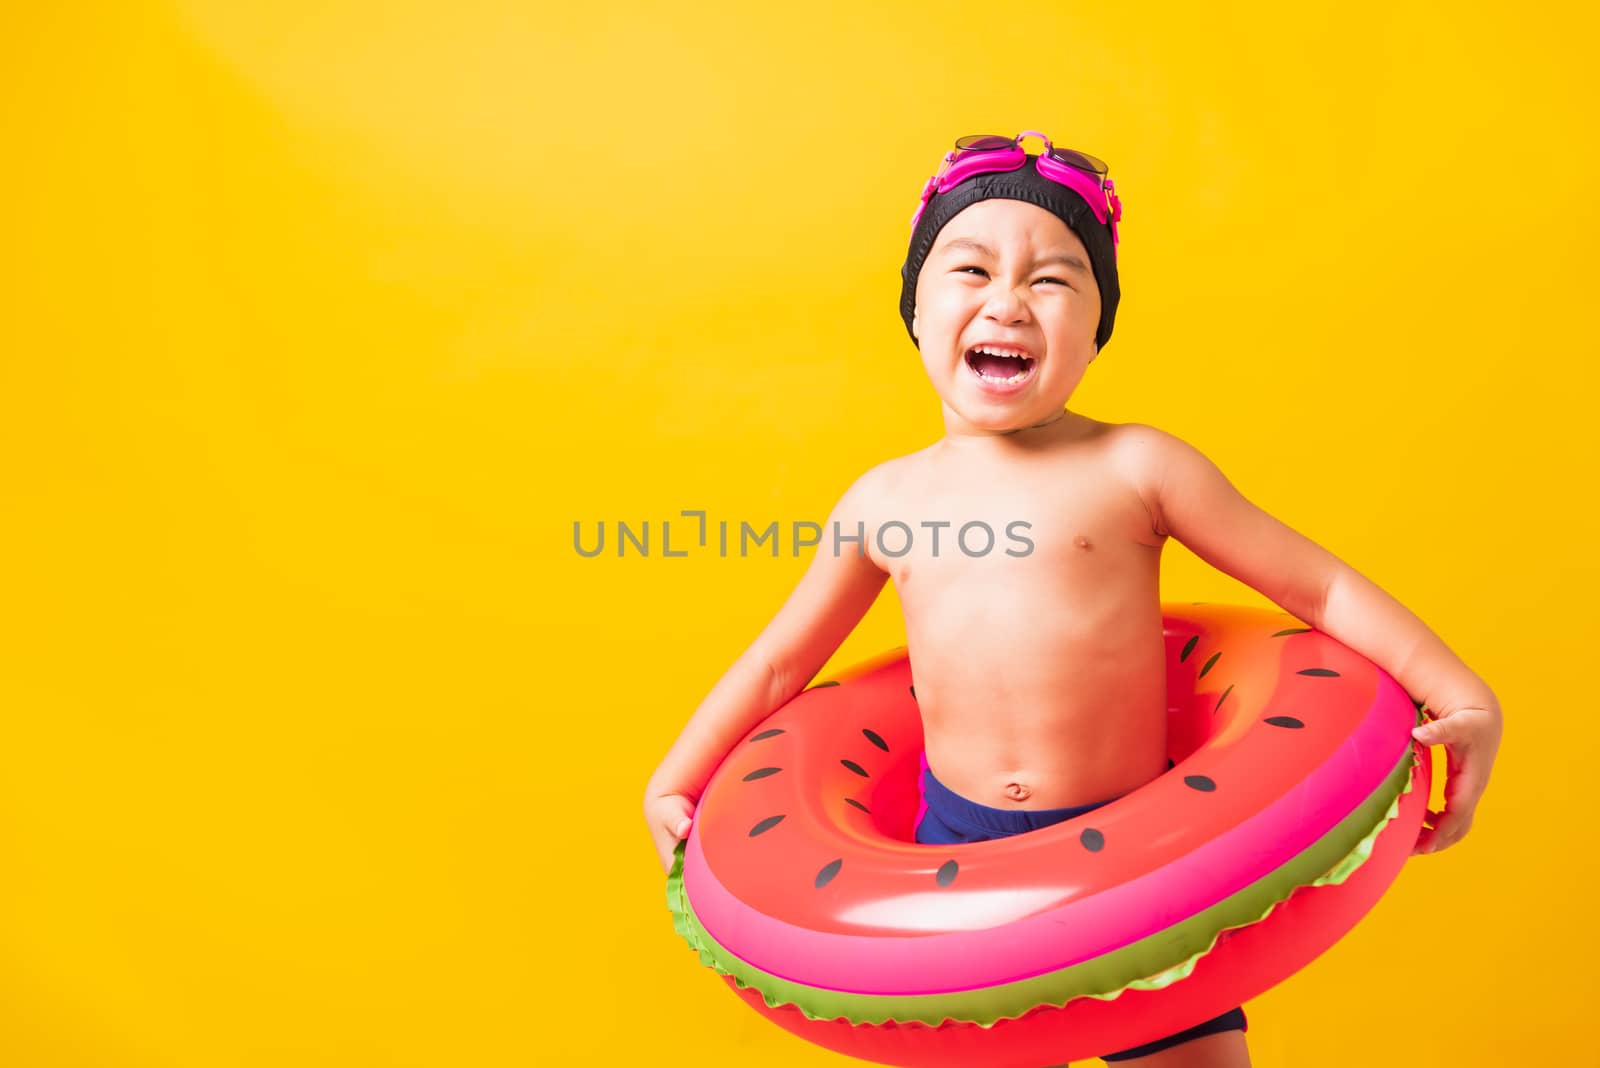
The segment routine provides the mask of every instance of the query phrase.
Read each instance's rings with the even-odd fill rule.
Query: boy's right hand
[[[675,793],[647,796],[644,806],[644,816],[665,874],[671,872],[677,842],[688,835],[695,807],[695,800],[686,795]]]

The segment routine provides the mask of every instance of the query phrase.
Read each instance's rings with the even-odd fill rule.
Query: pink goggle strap
[[[1025,162],[1026,153],[1020,146],[1020,136],[1010,150],[965,151],[955,150],[947,153],[935,173],[925,184],[917,208],[909,222],[913,230],[934,193],[946,193],[963,181],[978,174],[1015,170]],[[1108,177],[1099,183],[1087,172],[1054,159],[1048,152],[1040,156],[1039,170],[1042,175],[1077,192],[1085,201],[1103,226],[1109,222],[1112,233],[1114,257],[1118,253],[1119,237],[1117,224],[1121,217],[1121,203],[1115,192],[1114,181]]]

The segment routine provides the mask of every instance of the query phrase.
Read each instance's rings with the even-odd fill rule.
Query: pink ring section
[[[1310,775],[1261,812],[1158,871],[1109,890],[995,928],[892,938],[872,938],[803,929],[757,912],[732,896],[710,871],[695,833],[687,840],[683,887],[701,924],[722,947],[753,966],[784,979],[816,988],[868,995],[913,995],[957,992],[1021,980],[1086,961],[1166,929],[1217,903],[1305,850],[1373,793],[1410,748],[1409,728],[1416,710],[1403,688],[1381,672],[1375,696],[1359,727]]]

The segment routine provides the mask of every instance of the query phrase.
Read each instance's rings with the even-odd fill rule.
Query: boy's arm
[[[874,531],[868,516],[883,475],[880,466],[865,473],[852,484],[830,513],[811,563],[782,607],[700,704],[647,784],[646,800],[665,794],[681,794],[697,801],[719,762],[747,731],[805,687],[868,611],[888,577],[869,557],[856,551],[857,542],[846,542],[835,556],[832,534],[836,520],[843,535],[855,535],[858,522],[866,527],[862,546]]]
[[[1434,721],[1415,728],[1412,734],[1426,745],[1445,744],[1448,770],[1443,811],[1429,811],[1412,853],[1432,853],[1451,846],[1469,831],[1477,804],[1485,790],[1502,735],[1502,714],[1496,695],[1418,617],[1350,566],[1246,500],[1204,455],[1178,438],[1142,424],[1124,424],[1127,458],[1158,534],[1174,536],[1209,564],[1260,591],[1285,609],[1376,663],[1435,715]]]
[[[1143,424],[1125,424],[1131,456],[1158,535],[1174,537],[1207,563],[1256,589],[1289,612],[1376,663],[1436,715],[1465,706],[1499,709],[1489,686],[1467,666],[1412,612],[1352,567],[1247,500],[1206,456],[1179,438]]]

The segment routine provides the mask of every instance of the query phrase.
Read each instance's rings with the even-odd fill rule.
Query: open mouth
[[[965,360],[970,369],[982,380],[998,384],[1018,384],[1027,379],[1033,372],[1036,362],[1034,358],[1019,354],[1009,354],[1001,350],[982,345],[966,351]]]

